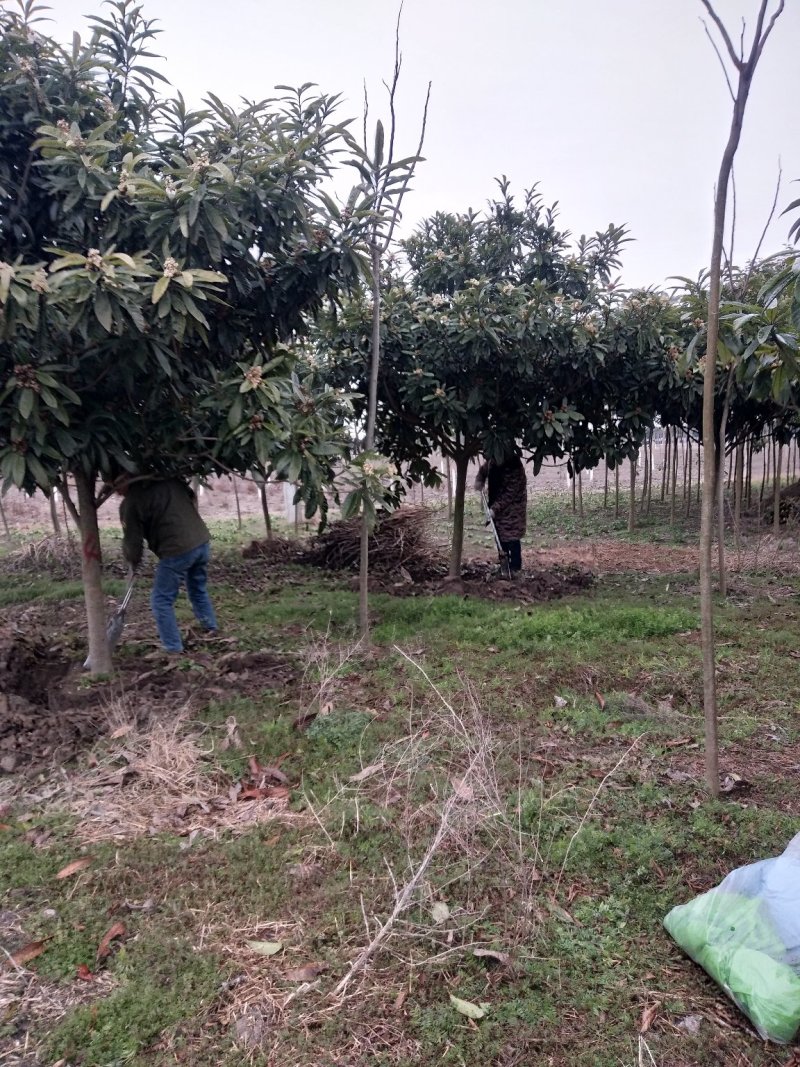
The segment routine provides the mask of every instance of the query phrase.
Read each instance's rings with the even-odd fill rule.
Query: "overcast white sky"
[[[610,222],[628,225],[635,240],[626,251],[623,273],[625,284],[659,284],[672,274],[696,275],[710,256],[712,191],[729,125],[731,105],[719,65],[701,25],[701,0],[405,0],[401,31],[404,62],[400,96],[400,147],[405,155],[414,151],[427,81],[433,82],[425,157],[405,206],[405,229],[432,211],[480,208],[493,192],[493,177],[505,172],[519,189],[538,181],[547,201],[559,200],[562,224],[576,234],[603,228]],[[229,101],[269,96],[274,85],[315,81],[327,92],[344,94],[342,117],[360,117],[365,79],[374,118],[386,95],[379,82],[390,75],[397,4],[388,0],[143,0],[144,13],[159,20],[163,31],[158,44],[170,82],[195,104],[209,89]],[[800,195],[800,141],[796,103],[800,96],[800,1],[788,0],[755,77],[736,167],[738,218],[735,258],[743,262],[754,250],[773,197],[780,156],[784,178],[778,210]],[[85,31],[84,15],[101,12],[101,0],[50,0],[56,35],[68,41],[73,30]],[[741,17],[753,23],[759,0],[716,0],[720,16],[737,34]],[[783,247],[790,223],[787,217],[773,222],[764,252]]]

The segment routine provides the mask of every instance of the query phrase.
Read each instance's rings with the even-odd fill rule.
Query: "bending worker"
[[[142,560],[144,541],[158,558],[151,596],[151,607],[162,646],[169,653],[183,652],[183,643],[174,608],[181,585],[185,584],[192,610],[201,628],[209,635],[216,635],[218,625],[207,587],[207,571],[210,554],[210,533],[197,509],[195,495],[187,485],[177,479],[137,481],[124,474],[114,482],[115,491],[123,497],[119,512],[123,530],[123,554],[133,573]]]

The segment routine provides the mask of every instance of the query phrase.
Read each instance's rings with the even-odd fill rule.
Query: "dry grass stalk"
[[[96,765],[69,776],[60,799],[81,818],[77,833],[85,844],[106,840],[123,840],[161,831],[177,832],[192,839],[198,833],[245,832],[256,823],[272,819],[297,820],[303,817],[289,811],[287,794],[276,789],[276,795],[240,801],[226,776],[212,771],[208,758],[215,748],[208,731],[204,734],[190,723],[188,705],[174,712],[152,708],[147,723],[140,727],[129,703],[123,698],[109,707],[109,738],[96,758]]]

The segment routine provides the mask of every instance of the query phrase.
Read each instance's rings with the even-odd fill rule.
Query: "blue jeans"
[[[169,652],[183,652],[183,644],[174,609],[174,605],[181,587],[185,583],[187,592],[195,617],[206,631],[217,631],[217,621],[207,588],[207,568],[210,555],[209,542],[205,543],[179,556],[161,558],[157,564],[151,596],[151,607],[162,645]]]

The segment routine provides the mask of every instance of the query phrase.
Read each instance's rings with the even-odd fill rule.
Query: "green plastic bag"
[[[762,1037],[780,1043],[790,1043],[800,1029],[800,965],[796,961],[795,946],[788,946],[782,941],[768,905],[759,895],[747,896],[727,890],[726,883],[736,884],[735,871],[721,885],[685,904],[673,908],[664,920],[664,926],[680,947],[712,977],[749,1019]]]

